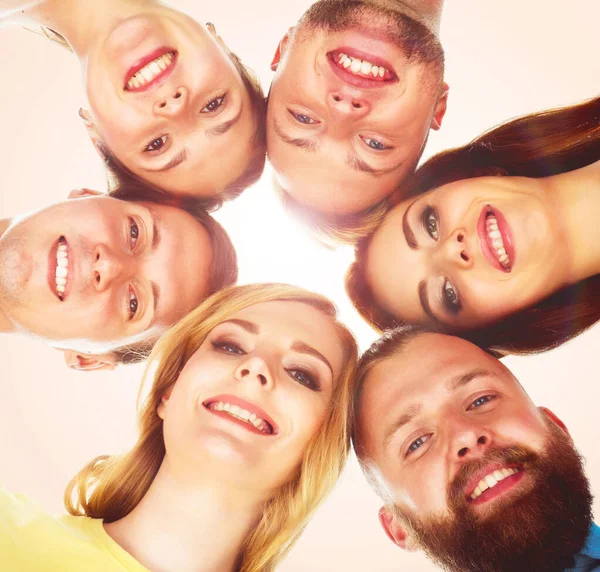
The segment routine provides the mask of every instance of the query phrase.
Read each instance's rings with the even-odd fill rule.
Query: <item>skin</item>
[[[562,424],[551,412],[537,408],[517,381],[503,364],[465,340],[440,334],[425,333],[414,338],[398,353],[374,366],[366,378],[358,414],[361,447],[365,458],[375,465],[392,502],[424,519],[448,516],[447,496],[450,485],[463,464],[481,459],[491,447],[503,449],[516,445],[525,445],[536,452],[542,451],[549,431],[544,421],[545,414],[564,429]],[[411,536],[386,508],[380,511],[380,522],[395,543],[407,548],[415,548]],[[492,514],[495,507],[527,490],[528,480],[526,471],[521,481],[503,494],[485,503],[470,507],[480,517]],[[400,428],[396,423],[403,415],[420,405],[419,412]],[[467,383],[451,385],[459,380]]]
[[[351,29],[330,33],[319,29],[299,27],[292,33],[285,36],[276,53],[272,66],[276,73],[271,86],[267,116],[267,152],[281,186],[295,200],[324,214],[348,214],[360,212],[378,203],[395,191],[401,181],[413,171],[422,152],[430,129],[439,129],[446,109],[448,87],[438,81],[430,68],[418,63],[408,61],[402,48],[386,38],[386,20],[374,10],[361,23],[361,30]],[[386,60],[394,69],[399,78],[397,82],[385,83],[380,87],[360,88],[345,82],[334,73],[327,54],[345,45]],[[379,3],[398,10],[398,3]],[[438,25],[442,6],[436,8]],[[366,166],[378,173],[365,172]]]
[[[23,12],[4,15],[4,23],[35,26],[42,23],[62,34],[69,42],[80,61],[89,108],[81,113],[92,141],[105,146],[133,173],[156,186],[174,193],[204,197],[215,196],[243,173],[252,154],[256,123],[250,104],[250,99],[239,74],[228,55],[228,49],[212,26],[206,27],[184,14],[155,2],[111,0],[104,2],[66,0],[60,3],[50,1],[24,6]],[[130,67],[162,46],[178,51],[175,67],[170,75],[146,90],[137,92],[124,89]],[[184,155],[186,160],[166,170],[160,170]]]
[[[455,182],[399,203],[386,217],[374,234],[366,255],[366,279],[378,304],[396,317],[411,322],[434,324],[456,331],[488,324],[539,301],[566,285],[583,279],[600,272],[597,225],[592,220],[600,205],[595,190],[600,184],[598,163],[576,171],[543,179],[508,177],[485,177]],[[485,236],[478,235],[478,219],[488,206],[502,214],[510,230],[514,251],[510,272],[497,268],[484,253]],[[411,248],[403,227],[403,218],[414,235],[415,248]],[[421,282],[425,282],[424,293],[431,312],[421,302],[418,289]]]
[[[58,347],[93,353],[102,353],[126,343],[154,337],[206,297],[212,253],[209,236],[204,227],[188,213],[180,209],[148,203],[133,203],[96,195],[93,191],[74,191],[69,200],[14,220],[0,239],[0,258],[2,269],[0,280],[0,306],[4,321],[3,331],[22,331],[44,339]],[[49,253],[61,235],[66,238],[69,250],[68,294],[62,302],[57,296],[54,283],[47,278],[57,265]],[[153,288],[160,293],[155,312]],[[155,227],[160,240],[153,245]]]
[[[123,519],[104,526],[108,534],[148,568],[164,570],[233,570],[240,547],[263,510],[264,504],[280,486],[289,480],[297,469],[307,446],[321,426],[331,405],[332,389],[343,365],[343,349],[332,321],[312,307],[296,302],[275,301],[253,305],[233,314],[228,320],[241,320],[259,327],[255,334],[238,323],[222,323],[216,326],[182,370],[174,386],[164,398],[157,414],[164,420],[165,457],[155,480],[141,503]],[[203,402],[224,394],[236,396],[262,408],[278,425],[277,435],[262,435],[251,432],[228,418],[219,417],[205,408]],[[331,367],[315,356],[291,349],[296,342],[303,342],[321,354]],[[321,387],[316,392],[309,377]]]

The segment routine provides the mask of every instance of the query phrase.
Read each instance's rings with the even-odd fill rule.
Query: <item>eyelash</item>
[[[476,399],[471,403],[467,409],[468,411],[479,408],[488,403],[498,398],[498,395],[492,394],[487,394],[482,396],[481,396]],[[482,400],[485,399],[485,401],[479,405],[475,406],[475,405],[478,401]]]
[[[311,373],[301,368],[291,368],[286,370],[286,371],[290,377],[302,385],[315,392],[321,391],[321,386]],[[246,351],[239,345],[233,341],[225,340],[214,340],[210,342],[213,349],[229,355],[246,355]]]
[[[437,212],[430,206],[426,206],[422,214],[421,218],[421,222],[424,229],[431,238],[436,241],[439,239],[439,225]]]
[[[442,295],[442,302],[446,310],[454,314],[458,313],[462,308],[462,303],[458,293],[456,289],[451,282],[447,279],[445,279],[442,288],[441,297]]]
[[[157,153],[161,151],[166,144],[168,140],[168,135],[163,135],[160,137],[156,138],[149,142],[149,143],[144,149],[144,153]],[[153,145],[158,142],[161,144],[156,147],[158,148],[153,148]]]
[[[140,230],[138,225],[133,218],[129,218],[129,245],[132,251],[136,248],[137,242],[139,238]]]
[[[373,138],[361,137],[361,138],[367,146],[368,147],[376,151],[383,151],[388,150],[392,148],[391,146],[388,146],[381,142]],[[376,146],[374,146],[370,144],[371,142],[376,144]]]
[[[213,113],[223,105],[226,99],[227,95],[228,94],[224,93],[208,102],[206,106],[199,112],[202,113]],[[217,104],[211,109],[208,108],[214,103]]]
[[[132,320],[137,312],[139,303],[134,291],[130,287],[129,292],[127,307],[128,310],[129,320]]]
[[[425,442],[431,438],[431,434],[427,434],[429,435],[424,435],[416,439],[410,443],[408,447],[406,452],[405,457],[407,457],[413,453],[421,447]],[[413,449],[414,445],[420,441],[423,441],[418,446]]]
[[[318,124],[320,122],[316,120],[305,114],[300,113],[296,113],[292,110],[288,110],[288,111],[297,122],[306,125]],[[306,119],[307,121],[303,120]]]

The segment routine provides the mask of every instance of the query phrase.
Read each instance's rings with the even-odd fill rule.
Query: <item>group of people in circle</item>
[[[21,496],[0,492],[0,556],[7,570],[150,570],[258,572],[275,569],[341,475],[352,443],[368,481],[383,500],[378,520],[397,546],[422,550],[445,570],[476,572],[600,570],[600,529],[593,523],[591,487],[568,429],[553,411],[535,406],[523,387],[497,358],[552,350],[594,325],[600,316],[596,285],[600,264],[595,218],[600,204],[600,98],[517,118],[491,129],[464,146],[440,153],[417,167],[430,130],[441,128],[450,88],[444,81],[444,51],[438,39],[443,0],[317,0],[280,42],[271,65],[274,74],[267,98],[255,74],[230,50],[215,28],[154,0],[9,0],[0,3],[0,26],[22,26],[38,32],[79,58],[88,105],[78,112],[106,168],[108,190],[74,189],[68,200],[27,215],[0,221],[0,331],[28,333],[63,351],[68,367],[93,371],[146,360],[155,367],[139,417],[139,438],[128,454],[94,458],[68,484],[64,498],[67,514],[54,519]],[[259,179],[268,158],[274,170],[274,193],[326,245],[352,244],[356,256],[345,277],[346,290],[357,311],[382,336],[363,355],[329,299],[298,287],[273,283],[237,285],[237,254],[225,229],[210,215]]]

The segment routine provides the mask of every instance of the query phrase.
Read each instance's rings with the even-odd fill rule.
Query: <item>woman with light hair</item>
[[[0,494],[0,551],[5,568],[12,570],[106,571],[111,570],[206,570],[259,572],[271,570],[301,534],[311,514],[335,484],[343,468],[349,448],[348,422],[357,349],[352,333],[336,319],[335,307],[325,298],[293,286],[268,284],[233,287],[215,294],[164,335],[154,349],[148,367],[157,366],[153,382],[139,416],[140,435],[132,450],[124,455],[94,458],[68,485],[64,499],[69,514],[55,519],[32,507],[31,503],[4,493]]]
[[[122,182],[131,177],[170,193],[194,197],[211,209],[217,208],[223,201],[235,197],[260,177],[265,163],[265,124],[266,102],[258,79],[227,46],[210,23],[203,25],[187,15],[156,0],[7,0],[0,3],[0,27],[19,26],[41,31],[51,39],[73,51],[81,66],[87,105],[80,113],[92,141],[114,176]]]

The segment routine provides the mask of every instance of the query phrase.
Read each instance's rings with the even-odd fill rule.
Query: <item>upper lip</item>
[[[381,58],[374,55],[361,52],[352,48],[342,47],[341,48],[328,52],[327,57],[330,67],[334,74],[345,83],[354,87],[362,89],[382,88],[399,81],[396,73],[392,66],[388,62]],[[339,53],[343,53],[349,56],[366,60],[375,65],[386,68],[394,75],[393,79],[385,80],[381,80],[365,78],[355,75],[338,65],[334,59]]]
[[[213,403],[220,402],[218,401],[229,403],[232,405],[236,405],[254,414],[270,424],[273,430],[273,436],[279,432],[279,427],[275,421],[260,407],[238,396],[230,394],[222,394],[207,399],[202,403],[205,407]]]
[[[482,479],[496,470],[505,469],[503,468],[509,469],[513,468],[518,469],[523,469],[518,463],[497,463],[492,463],[484,467],[478,471],[469,479],[468,484],[464,488],[465,497],[468,499],[475,490]]]
[[[164,81],[172,72],[176,66],[178,53],[173,48],[165,47],[160,47],[145,56],[133,64],[126,73],[123,84],[123,89],[127,91],[133,91],[137,92],[141,91],[145,91]],[[162,71],[159,75],[150,82],[142,86],[135,88],[128,88],[127,85],[130,79],[139,71],[149,63],[169,52],[173,52],[175,57],[172,63],[167,69]]]
[[[506,220],[500,211],[496,208],[489,205],[485,205],[480,214],[477,225],[477,233],[479,237],[481,250],[485,257],[492,266],[505,273],[509,272],[514,268],[515,258],[514,248],[511,231]],[[489,242],[489,237],[486,228],[486,219],[488,214],[492,214],[497,218],[499,232],[501,233],[503,243],[510,261],[510,270],[508,270],[501,265],[495,252]]]

